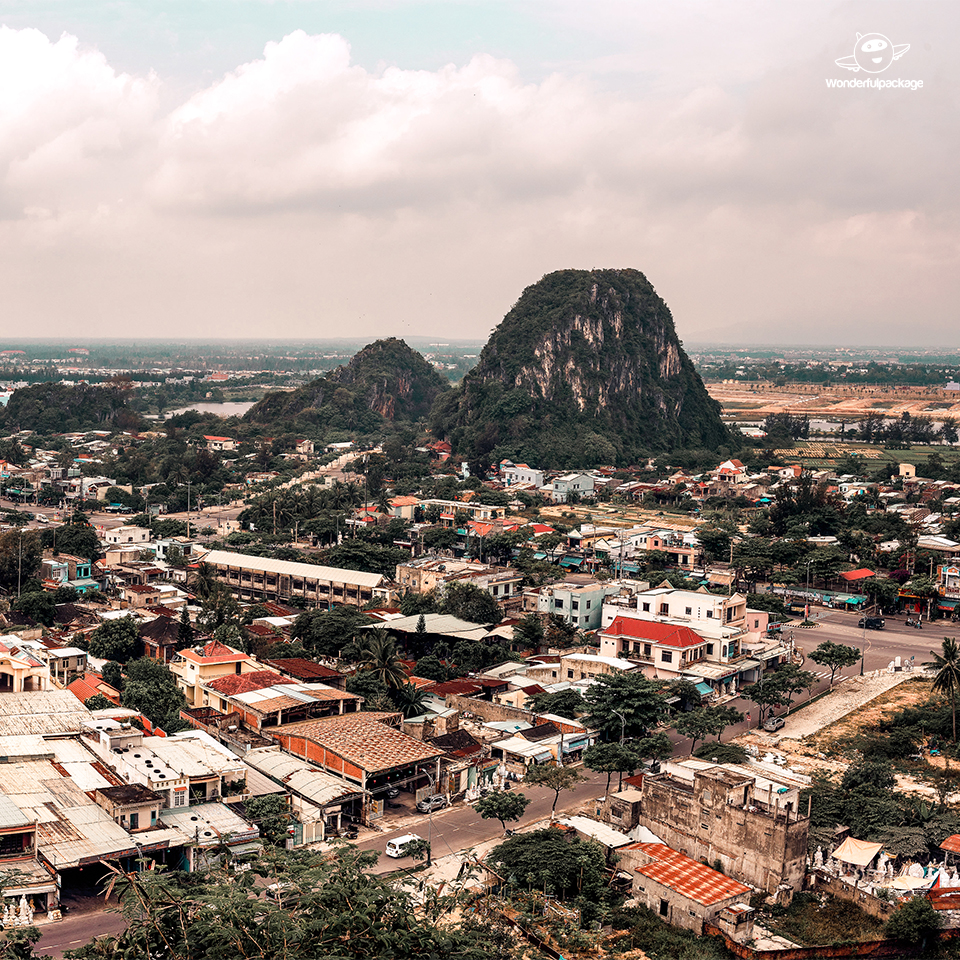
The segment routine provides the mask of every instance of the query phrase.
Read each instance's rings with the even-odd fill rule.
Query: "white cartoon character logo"
[[[885,70],[896,60],[903,56],[910,48],[910,44],[893,45],[887,37],[876,32],[864,35],[858,34],[853,56],[840,58],[835,61],[837,65],[855,72],[862,70],[867,73],[879,73]]]

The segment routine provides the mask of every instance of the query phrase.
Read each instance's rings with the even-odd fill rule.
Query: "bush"
[[[748,760],[749,756],[745,748],[737,744],[727,743],[719,743],[712,741],[698,746],[694,752],[694,756],[700,759],[722,763],[742,764]]]

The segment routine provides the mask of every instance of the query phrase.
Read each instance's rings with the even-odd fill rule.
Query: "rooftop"
[[[382,575],[292,561],[283,561],[270,558],[252,556],[220,550],[212,550],[203,557],[203,562],[216,566],[223,566],[291,576],[370,588],[379,586],[386,578]]]
[[[752,892],[749,887],[660,843],[636,843],[626,849],[639,850],[650,858],[650,862],[635,869],[638,874],[649,878],[688,899],[707,906],[732,898],[749,897]]]
[[[625,617],[617,616],[607,629],[602,631],[603,635],[609,637],[627,637],[632,639],[645,640],[665,646],[684,648],[703,645],[708,641],[688,627],[657,621],[640,620],[634,617]]]

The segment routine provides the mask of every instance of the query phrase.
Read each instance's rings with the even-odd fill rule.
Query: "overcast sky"
[[[945,2],[530,0],[0,0],[0,267],[2,336],[260,337],[395,336],[485,337],[528,284],[560,268],[633,267],[643,271],[670,306],[683,340],[960,347],[959,3]],[[922,89],[835,89],[825,81],[865,79],[834,62],[854,54],[857,34],[879,33],[909,50],[873,79],[922,81]]]

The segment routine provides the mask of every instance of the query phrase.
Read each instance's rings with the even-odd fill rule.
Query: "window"
[[[664,603],[660,605],[659,611],[660,615],[665,616],[669,615],[669,605]]]
[[[662,662],[667,663],[672,663],[672,651],[662,651],[661,656]]]
[[[708,610],[706,614],[707,619],[712,619],[713,617],[713,612],[712,610]]]
[[[563,609],[564,605],[564,601],[561,599],[554,598],[554,605],[556,609]]]
[[[650,657],[652,648],[650,644],[644,644],[643,648],[643,652],[646,657]]]
[[[574,612],[579,610],[579,603],[577,600],[573,600],[571,604],[571,608]]]
[[[650,603],[648,602],[643,602],[642,605],[642,611],[645,612],[650,612]]]
[[[590,611],[592,602],[589,598],[587,601],[586,599],[586,609]]]
[[[157,819],[157,810],[151,810],[151,816],[150,818],[151,822],[151,826],[156,825]]]
[[[131,830],[139,828],[139,813],[131,813],[129,818]]]
[[[660,901],[659,914],[664,917],[667,917],[669,914],[669,905],[667,900],[661,899]]]
[[[692,608],[688,606],[689,607],[685,607],[685,615],[690,616],[692,613]]]
[[[714,651],[714,644],[708,643],[706,646],[706,652],[708,656],[713,655]]]
[[[573,669],[568,669],[567,672],[567,678],[569,679],[573,679],[574,673]]]
[[[174,807],[181,807],[186,805],[186,788],[180,788],[175,790],[174,795]]]

